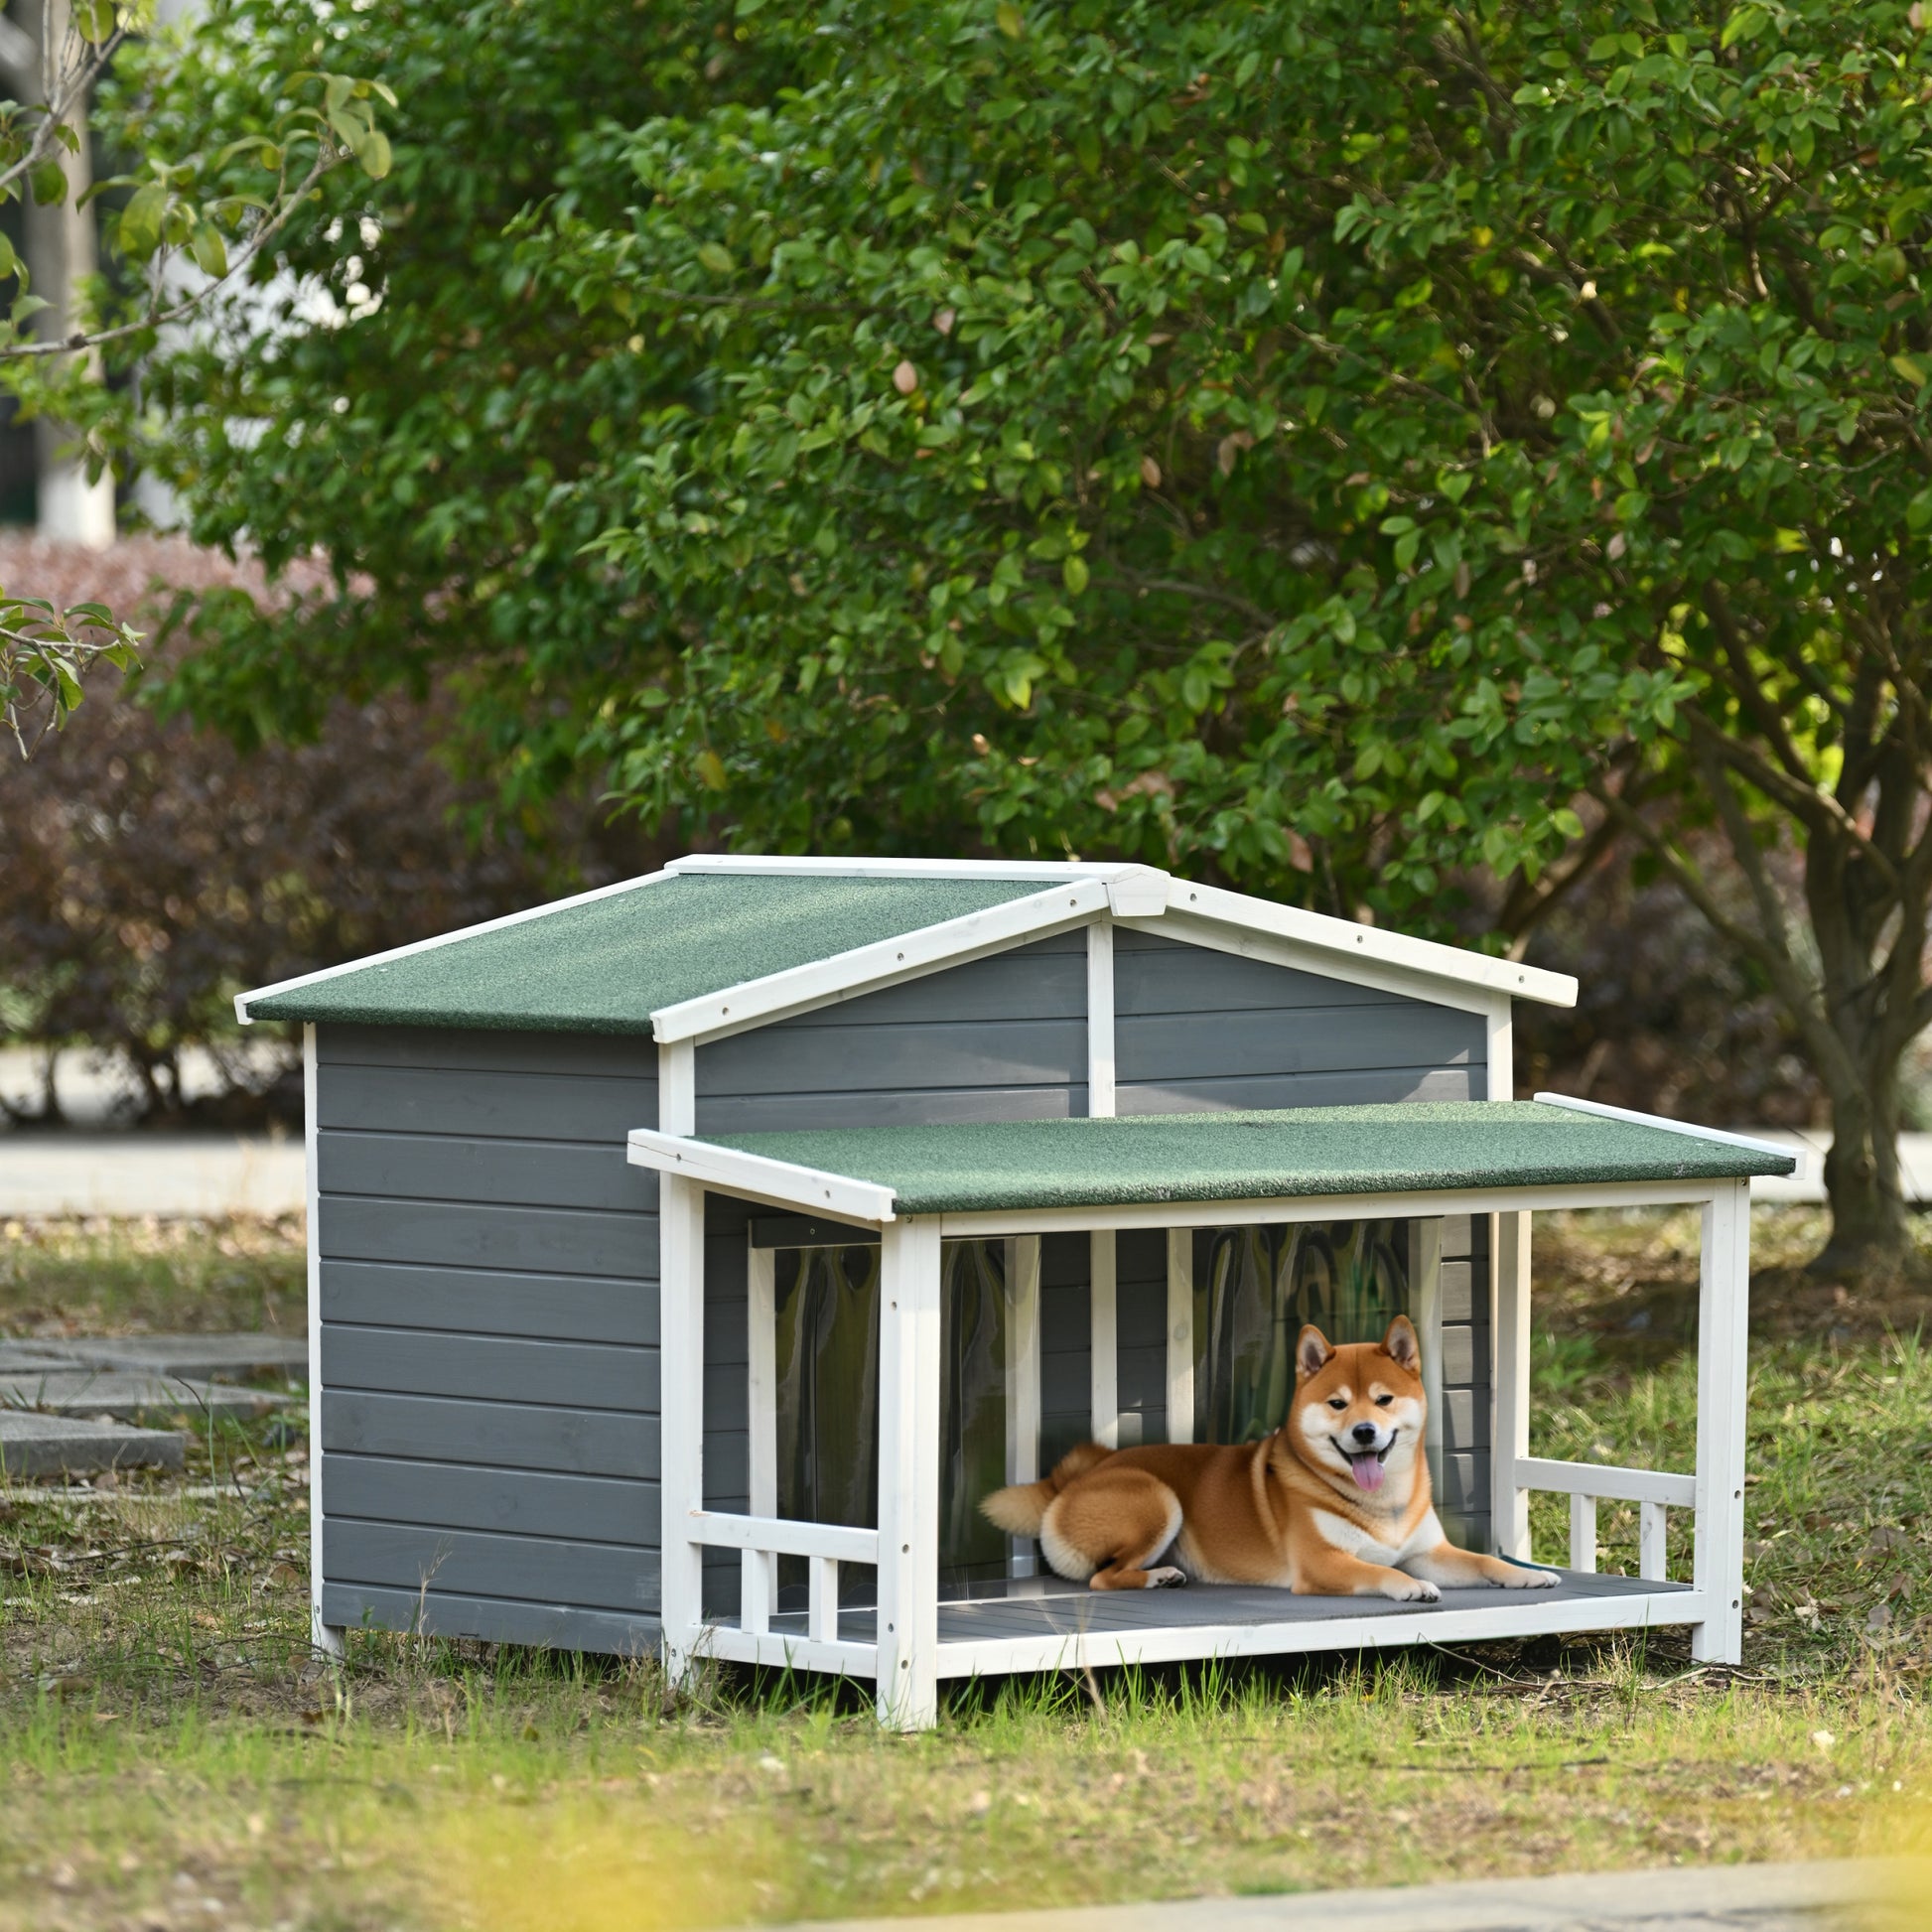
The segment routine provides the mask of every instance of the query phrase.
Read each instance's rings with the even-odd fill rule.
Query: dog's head
[[[1406,1472],[1417,1466],[1427,1414],[1417,1333],[1407,1315],[1397,1315],[1380,1343],[1332,1345],[1313,1323],[1303,1327],[1297,1346],[1297,1386],[1289,1424],[1297,1450],[1305,1461],[1336,1482],[1350,1482],[1365,1493],[1380,1490],[1389,1471]]]

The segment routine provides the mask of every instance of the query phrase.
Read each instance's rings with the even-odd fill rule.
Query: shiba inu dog
[[[1009,1534],[1037,1537],[1054,1573],[1097,1589],[1152,1588],[1197,1582],[1281,1587],[1301,1594],[1381,1595],[1402,1601],[1437,1600],[1443,1587],[1550,1587],[1558,1576],[1456,1548],[1447,1540],[1433,1505],[1424,1445],[1426,1406],[1416,1330],[1406,1316],[1396,1316],[1381,1342],[1332,1346],[1312,1323],[1298,1337],[1296,1390],[1284,1426],[1261,1443],[1228,1447],[1150,1446],[1113,1452],[1094,1443],[1075,1448],[1043,1480],[995,1490],[980,1505],[986,1516]]]

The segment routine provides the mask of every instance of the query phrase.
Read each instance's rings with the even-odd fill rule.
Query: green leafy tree
[[[214,611],[192,701],[243,728],[301,729],[319,684],[461,659],[475,744],[501,759],[513,794],[590,760],[634,810],[759,845],[1113,852],[1207,868],[1242,885],[1418,924],[1449,917],[1456,875],[1480,862],[1506,884],[1502,925],[1520,943],[1579,872],[1620,840],[1669,875],[1778,993],[1833,1102],[1834,1262],[1908,1252],[1894,1157],[1900,1054],[1932,1013],[1924,969],[1932,864],[1926,797],[1932,319],[1922,278],[1932,203],[1932,66],[1916,5],[1612,3],[1552,8],[1071,4],[836,5],[652,13],[635,72],[717,47],[732,77],[598,114],[556,112],[557,144],[487,207],[528,200],[502,236],[432,214],[473,280],[439,316],[411,259],[374,273],[383,320],[180,364],[173,447],[203,534],[328,546],[344,592],[285,620]],[[449,133],[431,113],[368,204],[419,227]],[[1748,887],[1746,914],[1700,869],[1686,835],[1716,826]],[[252,459],[223,424],[268,419]],[[508,312],[487,351],[459,345]],[[466,48],[440,14],[422,36]]]

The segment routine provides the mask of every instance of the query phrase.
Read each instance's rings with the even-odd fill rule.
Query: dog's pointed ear
[[[1297,1365],[1299,1378],[1306,1379],[1318,1373],[1332,1358],[1335,1351],[1315,1324],[1307,1324],[1302,1328],[1297,1345]]]
[[[1401,1367],[1411,1374],[1419,1373],[1420,1350],[1417,1332],[1408,1316],[1399,1314],[1391,1322],[1381,1345],[1382,1351],[1388,1355]]]

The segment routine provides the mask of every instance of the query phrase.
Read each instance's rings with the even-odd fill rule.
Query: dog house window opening
[[[1333,1344],[1381,1339],[1396,1314],[1417,1315],[1412,1304],[1407,1225],[1398,1219],[1233,1226],[1208,1230],[1206,1266],[1196,1268],[1194,1295],[1196,1437],[1202,1443],[1235,1444],[1260,1441],[1282,1426],[1294,1388],[1296,1342],[1304,1324],[1315,1323]]]
[[[881,1248],[876,1243],[779,1248],[774,1255],[777,1508],[784,1518],[877,1527]],[[953,1240],[942,1244],[940,1585],[1000,1580],[1009,1576],[1009,1540],[978,1512],[978,1499],[1007,1480],[1007,1330],[1010,1312],[1004,1240]],[[805,1600],[805,1560],[779,1559],[779,1606],[800,1607]],[[871,1569],[848,1565],[841,1570],[841,1599],[871,1602],[877,1582]]]

